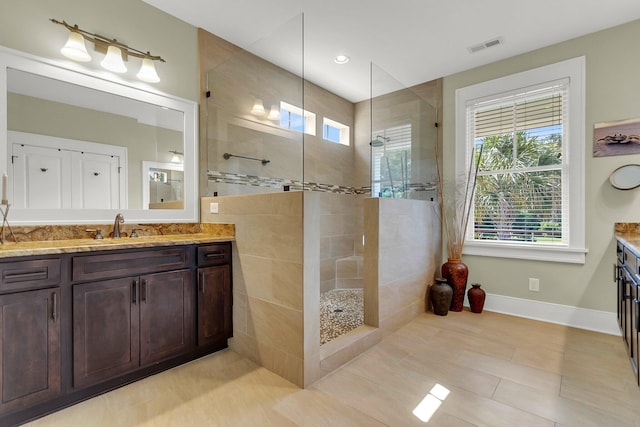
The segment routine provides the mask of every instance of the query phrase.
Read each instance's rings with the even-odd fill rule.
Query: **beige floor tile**
[[[445,400],[439,410],[450,414],[471,423],[479,426],[496,427],[503,427],[525,426],[530,427],[539,426],[550,427],[554,425],[553,421],[532,413],[471,392],[457,388],[452,388],[450,394]]]
[[[347,405],[335,398],[318,390],[302,390],[283,399],[274,406],[275,410],[299,426],[357,427],[363,426],[374,427],[383,427],[385,425],[369,415],[362,412]]]
[[[562,383],[560,396],[574,401],[583,403],[595,408],[614,408],[615,413],[624,418],[632,420],[640,420],[640,391],[637,386],[633,389],[620,390],[612,387],[609,381],[604,382],[599,385],[595,385],[591,382],[582,381],[574,378],[568,378],[564,377]]]
[[[339,375],[333,374],[329,376],[312,386],[312,390],[318,390],[331,395],[342,402],[368,415],[385,424],[392,426],[424,426],[422,422],[413,415],[412,411],[429,391],[430,387],[425,387],[425,391],[419,396],[414,396],[410,394],[393,389],[382,387],[377,383],[351,373],[340,370]]]
[[[640,426],[640,394],[621,338],[617,337],[488,312],[479,315],[465,311],[442,316],[424,313],[347,364],[304,391],[270,371],[228,349],[145,379],[65,409],[31,423],[28,427],[142,427],[204,427],[375,426],[428,426],[447,427],[554,426],[558,427],[591,426]],[[427,424],[423,423],[411,413],[436,383],[451,391]]]
[[[455,360],[458,364],[502,378],[538,389],[546,392],[558,394],[560,390],[561,380],[560,375],[494,357],[470,351],[465,351],[455,356]]]
[[[506,405],[539,415],[555,422],[572,426],[592,426],[596,427],[609,426],[633,426],[633,420],[614,415],[601,407],[595,408],[577,401],[562,397],[556,394],[542,392],[536,389],[502,379],[493,398]]]

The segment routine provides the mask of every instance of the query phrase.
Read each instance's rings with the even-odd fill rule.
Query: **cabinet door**
[[[624,269],[619,263],[616,267],[617,297],[617,314],[618,322],[621,332],[624,331],[624,300],[625,278]]]
[[[73,383],[74,387],[82,387],[103,381],[136,368],[139,364],[139,309],[138,280],[134,277],[73,285],[73,368],[74,372]]]
[[[140,331],[141,349],[141,364],[144,365],[186,352],[192,349],[194,343],[193,332],[194,326],[192,304],[193,295],[191,275],[191,270],[181,270],[140,276],[140,315],[141,327]]]
[[[232,296],[230,272],[230,265],[222,265],[198,269],[198,345],[203,346],[215,343],[222,343],[232,336]]]
[[[0,322],[0,388],[1,392],[0,413],[4,413],[25,408],[57,396],[61,391],[60,372],[60,325],[58,304],[60,300],[59,288],[23,292],[0,296],[0,307],[1,311]]]

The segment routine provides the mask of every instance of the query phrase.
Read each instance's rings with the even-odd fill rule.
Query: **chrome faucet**
[[[113,230],[112,235],[113,238],[120,238],[120,224],[125,222],[124,219],[123,215],[120,213],[118,213],[115,218]]]

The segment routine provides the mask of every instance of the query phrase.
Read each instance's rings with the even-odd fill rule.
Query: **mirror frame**
[[[183,152],[184,184],[184,209],[149,210],[139,209],[11,209],[8,216],[9,222],[14,225],[23,225],[100,223],[112,221],[117,213],[122,213],[127,222],[136,223],[199,222],[198,185],[198,165],[197,161],[198,145],[197,102],[176,97],[119,80],[115,76],[104,75],[78,68],[72,68],[67,64],[42,58],[0,46],[0,171],[8,171],[7,124],[7,68],[15,69],[59,80],[124,97],[184,112]]]
[[[640,165],[636,164],[627,164],[617,168],[610,174],[609,179],[610,184],[616,189],[621,190],[631,190],[640,187]],[[636,173],[634,180],[629,182],[625,185],[619,180],[619,176],[620,176],[629,170]]]

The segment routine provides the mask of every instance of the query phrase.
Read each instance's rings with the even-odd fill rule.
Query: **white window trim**
[[[474,100],[490,97],[497,97],[503,93],[569,77],[569,121],[567,155],[569,188],[565,188],[569,198],[569,246],[543,245],[524,245],[520,243],[466,240],[462,254],[585,264],[587,250],[585,246],[585,141],[585,57],[583,56],[500,78],[458,89],[455,94],[456,110],[456,148],[455,167],[456,177],[464,176],[468,167],[471,153],[467,146],[466,105]],[[469,226],[474,227],[471,220]]]
[[[323,116],[323,127],[322,132],[323,140],[330,142],[339,144],[347,146],[350,146],[350,130],[349,126]],[[339,141],[334,141],[324,138],[324,127],[328,126],[338,129],[340,132]]]
[[[304,118],[304,129],[302,133],[314,136],[316,135],[316,114],[312,112],[303,109],[294,105],[281,101],[280,104],[280,112],[282,116],[284,110],[301,116]],[[299,132],[289,127],[287,129],[297,132]]]

